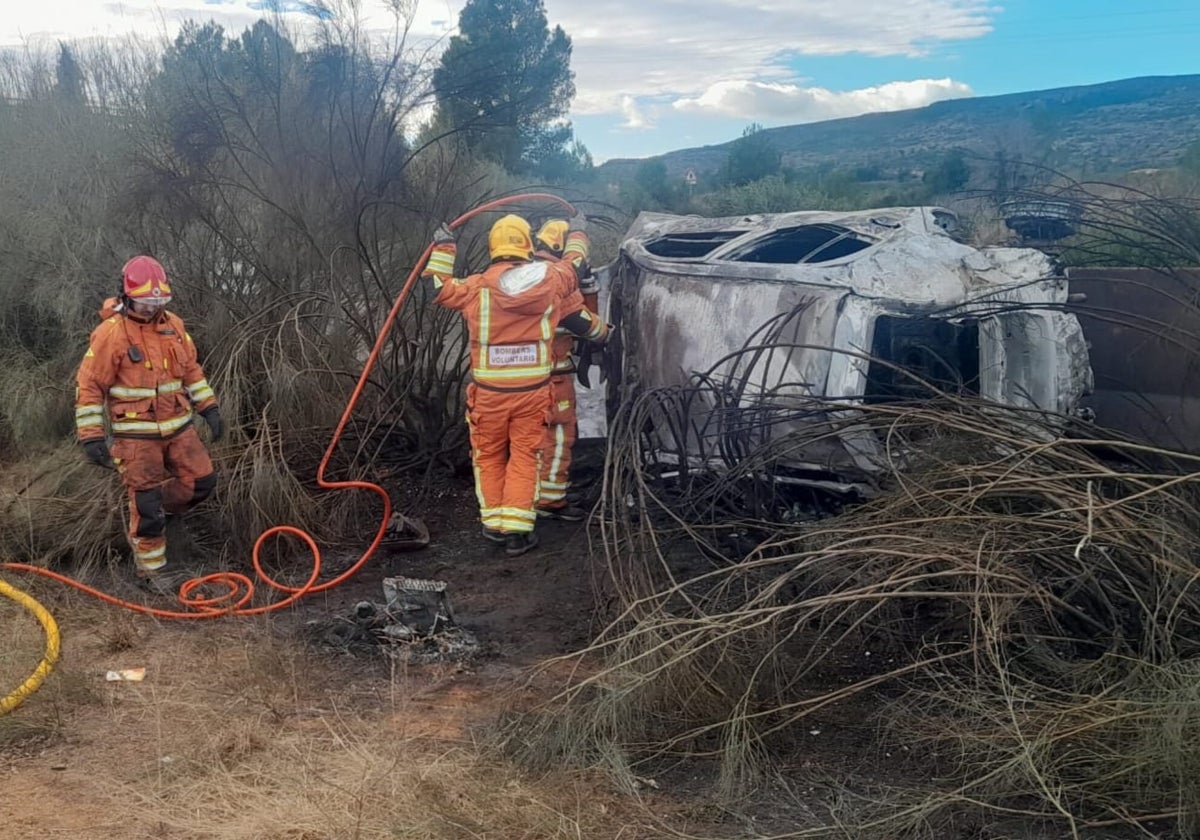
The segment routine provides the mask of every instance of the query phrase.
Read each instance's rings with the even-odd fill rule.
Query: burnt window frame
[[[722,229],[705,231],[676,231],[663,233],[642,245],[646,252],[659,259],[694,260],[703,260],[738,238],[745,235],[746,231],[726,230]],[[660,253],[655,249],[665,245],[690,250],[689,245],[698,249],[693,253]],[[702,251],[697,250],[710,240],[714,244]]]
[[[980,322],[978,318],[951,319],[922,314],[881,313],[874,319],[867,372],[863,385],[862,400],[868,405],[926,401],[936,396],[903,371],[930,382],[934,387],[951,394],[977,396],[981,393],[982,352]],[[910,351],[923,342],[923,349],[956,375],[951,379],[914,368],[890,352],[897,342],[908,344]],[[935,350],[937,344],[944,351],[955,351],[953,355]]]
[[[719,260],[743,264],[772,265],[821,265],[852,257],[878,244],[880,240],[849,227],[831,222],[809,222],[776,228],[764,232],[750,240],[719,255]],[[832,234],[829,238],[812,247],[796,260],[785,260],[781,259],[765,260],[758,258],[764,249],[786,245],[788,240],[794,238],[797,232],[819,230]],[[830,248],[848,242],[858,246],[849,251],[840,248],[831,256],[819,259],[812,259]]]

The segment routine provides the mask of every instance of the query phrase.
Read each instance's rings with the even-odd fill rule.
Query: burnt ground
[[[501,547],[485,541],[479,533],[478,511],[472,489],[464,483],[441,487],[421,510],[409,510],[429,527],[431,542],[427,548],[409,552],[380,551],[352,580],[322,597],[323,608],[337,614],[350,614],[358,600],[383,601],[382,579],[397,576],[444,581],[458,621],[473,632],[487,645],[489,657],[510,661],[515,665],[526,664],[583,647],[593,631],[587,524],[540,521],[538,548],[520,557],[509,558]]]
[[[586,523],[538,522],[539,549],[514,559],[478,535],[477,507],[471,486],[464,479],[435,489],[420,509],[406,511],[421,516],[431,533],[431,545],[422,551],[384,555],[359,574],[354,584],[333,592],[325,603],[330,612],[348,615],[358,598],[381,600],[381,580],[390,575],[446,580],[458,621],[479,637],[485,650],[467,680],[482,693],[497,699],[524,686],[530,670],[550,658],[585,648],[612,616],[598,600],[606,587],[597,531]],[[642,793],[671,800],[682,818],[698,836],[725,837],[766,836],[829,823],[833,812],[845,820],[845,798],[874,795],[888,787],[933,772],[937,756],[913,756],[904,748],[883,747],[873,718],[890,699],[886,694],[865,694],[815,714],[805,732],[780,763],[781,774],[734,810],[716,805],[713,793],[720,772],[717,763],[693,760],[645,767]],[[812,686],[814,693],[828,691],[878,672],[880,650],[860,650],[861,658],[840,660]],[[541,678],[536,691],[522,693],[532,703],[565,684]],[[708,570],[707,561],[682,558],[679,571],[687,575]],[[579,474],[598,478],[598,464],[585,462]],[[976,836],[968,825],[958,837]],[[511,693],[499,702],[506,707],[515,697]]]
[[[57,836],[39,831],[52,823],[63,837],[121,837],[122,833],[81,833],[80,825],[95,825],[108,802],[89,788],[89,778],[114,762],[136,764],[140,741],[125,730],[112,733],[112,719],[91,709],[96,669],[148,663],[163,692],[174,668],[196,680],[200,672],[176,661],[173,651],[216,650],[232,637],[238,646],[301,642],[317,682],[311,691],[337,692],[344,711],[387,715],[395,703],[395,661],[376,650],[312,645],[313,629],[350,615],[360,600],[383,601],[382,579],[392,576],[445,580],[458,621],[476,635],[484,648],[474,662],[405,667],[405,731],[461,738],[474,729],[487,728],[510,709],[537,703],[565,683],[553,669],[530,681],[531,669],[556,656],[584,648],[607,618],[595,599],[603,574],[588,552],[597,535],[584,523],[540,522],[541,547],[514,559],[480,537],[474,493],[467,478],[446,478],[432,488],[390,487],[400,511],[420,516],[430,530],[431,544],[421,551],[377,554],[355,577],[330,592],[308,597],[293,609],[264,619],[182,623],[132,617],[51,584],[36,584],[33,589],[62,619],[69,661],[75,662],[71,682],[88,683],[78,717],[71,711],[74,694],[52,691],[63,726],[10,750],[0,739],[0,818],[22,830],[0,836]],[[860,695],[853,703],[821,709],[783,762],[783,773],[735,810],[717,807],[711,795],[719,771],[714,763],[691,761],[640,769],[645,783],[637,801],[698,837],[756,837],[829,823],[834,817],[847,818],[846,799],[875,796],[884,786],[936,773],[936,756],[918,756],[881,747],[872,718],[888,697]],[[844,685],[874,671],[870,650],[862,649],[862,661],[844,660],[814,691]],[[327,559],[334,571],[358,558],[355,545]],[[219,696],[246,692],[204,672],[203,679],[220,686]],[[946,837],[981,837],[971,825]],[[62,782],[76,784],[69,797]]]
[[[585,523],[539,522],[540,548],[514,559],[479,536],[476,503],[471,486],[465,480],[447,483],[427,495],[424,506],[406,511],[420,516],[432,534],[429,548],[414,552],[383,554],[362,570],[351,583],[321,597],[321,610],[328,615],[349,615],[359,600],[383,601],[381,580],[389,575],[444,580],[458,621],[476,635],[484,647],[479,660],[453,678],[453,691],[478,693],[483,700],[472,719],[485,725],[496,712],[544,697],[563,684],[543,675],[532,690],[525,684],[531,669],[553,657],[584,649],[610,617],[596,599],[603,586],[604,571],[588,550],[598,546],[599,534]],[[705,837],[751,837],[780,833],[826,822],[832,807],[851,791],[867,794],[916,772],[929,773],[929,755],[918,761],[905,752],[874,748],[877,734],[871,715],[888,698],[874,695],[817,714],[778,778],[736,810],[715,806],[712,794],[720,770],[715,762],[691,761],[645,768],[643,793],[671,800],[685,822]],[[861,664],[848,660],[813,687],[815,691],[833,688],[874,672],[868,650]],[[371,669],[370,655],[359,649],[353,654],[362,667]],[[296,617],[311,621],[312,604]],[[290,632],[303,632],[297,624]]]

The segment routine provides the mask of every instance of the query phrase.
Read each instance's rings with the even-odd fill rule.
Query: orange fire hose
[[[296,526],[280,525],[268,529],[260,535],[253,546],[252,565],[257,578],[273,590],[288,594],[284,599],[259,606],[248,606],[254,595],[254,582],[249,576],[235,572],[219,572],[183,582],[177,597],[184,610],[159,609],[119,599],[62,574],[29,564],[6,562],[0,563],[0,569],[26,572],[43,576],[75,588],[110,604],[141,613],[167,619],[207,619],[233,615],[246,616],[268,613],[293,604],[308,594],[328,591],[355,575],[374,553],[384,538],[392,509],[390,497],[385,489],[371,482],[359,481],[330,481],[325,478],[326,468],[366,384],[396,318],[433,249],[432,242],[426,248],[410,274],[391,308],[317,469],[317,483],[323,489],[364,489],[378,494],[383,502],[382,521],[374,539],[360,558],[340,575],[326,582],[317,584],[321,569],[321,553],[311,535]],[[282,535],[297,537],[307,545],[312,554],[313,566],[308,580],[300,587],[289,586],[272,579],[261,566],[260,549],[267,540]],[[577,212],[570,203],[558,196],[544,193],[528,193],[493,200],[468,211],[449,224],[456,229],[478,214],[512,203],[531,201],[548,201],[561,204],[571,217]],[[202,597],[195,590],[206,585],[224,587],[226,591],[211,597]]]

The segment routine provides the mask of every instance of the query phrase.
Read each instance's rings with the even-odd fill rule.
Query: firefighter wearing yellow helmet
[[[583,519],[586,513],[580,508],[568,502],[569,473],[574,445],[578,437],[577,398],[575,384],[576,368],[572,353],[575,343],[572,334],[560,328],[556,332],[552,345],[553,373],[551,381],[552,403],[539,479],[538,517],[575,521]],[[598,311],[598,288],[587,263],[588,243],[581,223],[572,228],[568,220],[550,219],[542,224],[535,237],[537,247],[534,258],[550,262],[566,262],[575,267],[578,284],[585,306],[592,312]]]

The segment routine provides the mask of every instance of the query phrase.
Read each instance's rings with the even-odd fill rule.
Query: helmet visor
[[[154,315],[163,310],[172,298],[168,295],[155,298],[143,299],[130,299],[129,303],[132,310],[139,315]]]

